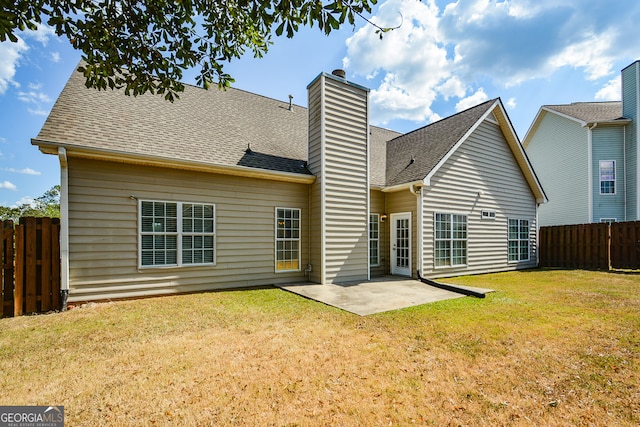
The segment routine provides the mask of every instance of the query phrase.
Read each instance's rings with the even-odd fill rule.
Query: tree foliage
[[[274,35],[292,37],[303,25],[316,26],[327,35],[346,23],[354,25],[357,17],[370,12],[376,0],[43,0],[0,0],[0,41],[17,41],[17,32],[26,29],[36,29],[38,24],[46,23],[54,28],[57,35],[67,37],[75,48],[81,51],[86,64],[80,67],[86,79],[86,86],[100,89],[123,88],[127,95],[138,95],[148,92],[164,95],[171,102],[184,88],[180,82],[184,70],[194,68],[199,70],[196,82],[207,89],[216,80],[219,87],[225,87],[235,80],[223,70],[225,64],[249,51],[257,58],[266,53]],[[376,26],[380,35],[389,29]]]
[[[16,207],[8,207],[0,206],[0,220],[8,220],[10,219],[17,223],[19,218],[28,216],[60,218],[60,185],[55,185],[41,196],[35,199],[33,203],[22,204]]]

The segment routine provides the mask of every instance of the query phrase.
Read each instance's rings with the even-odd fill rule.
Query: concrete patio
[[[368,281],[321,285],[307,282],[283,285],[276,285],[280,288],[294,293],[361,316],[451,299],[465,297],[464,294],[442,289],[428,285],[418,280],[391,276],[382,276]],[[471,290],[483,294],[494,291],[490,289],[467,287],[456,285],[450,285],[462,289]]]

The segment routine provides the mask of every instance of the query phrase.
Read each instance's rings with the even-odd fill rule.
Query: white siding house
[[[238,90],[208,91],[187,85],[179,100],[171,104],[154,95],[127,97],[117,91],[96,91],[85,88],[82,75],[74,71],[34,143],[44,153],[59,156],[61,165],[62,247],[63,288],[71,302],[299,282],[340,283],[383,275],[439,277],[534,267],[536,263],[537,209],[547,199],[498,98],[404,135],[369,125],[368,89],[346,80],[342,74],[321,74],[308,85],[309,109]]]
[[[638,160],[640,156],[637,132],[640,78],[640,62],[635,62],[622,70],[622,102],[579,102],[561,105],[545,105],[541,107],[524,139],[523,145],[549,197],[549,203],[540,207],[539,220],[541,226],[619,221],[632,221],[640,219],[639,192],[640,172]]]

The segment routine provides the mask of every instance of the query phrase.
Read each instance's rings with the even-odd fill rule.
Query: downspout
[[[66,311],[69,288],[69,211],[68,170],[68,161],[66,149],[63,147],[58,147],[58,153],[60,164],[61,180],[60,203],[61,224],[60,235],[61,278],[60,289],[61,311]]]
[[[415,186],[412,184],[410,188],[411,192],[416,196],[417,200],[417,216],[416,220],[417,226],[416,236],[417,248],[417,267],[418,277],[420,277],[422,273],[423,261],[423,206],[422,189],[423,187],[419,186]]]

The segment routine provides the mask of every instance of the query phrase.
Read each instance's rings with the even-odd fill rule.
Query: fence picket
[[[611,268],[620,269],[640,269],[640,220],[635,222],[607,223],[598,223],[541,227],[539,232],[540,246],[539,263],[541,267],[574,268],[609,270]]]
[[[0,258],[2,262],[0,286],[0,293],[2,304],[2,308],[0,311],[0,317],[9,317],[13,315],[13,289],[14,267],[14,223],[10,220],[2,221],[2,238],[0,250],[2,251]]]
[[[60,231],[60,221],[56,218],[28,218],[21,218],[20,223],[16,225],[11,221],[1,221],[2,238],[0,247],[1,253],[0,300],[1,304],[0,311],[0,317],[20,316],[25,313],[45,312],[60,307]]]

